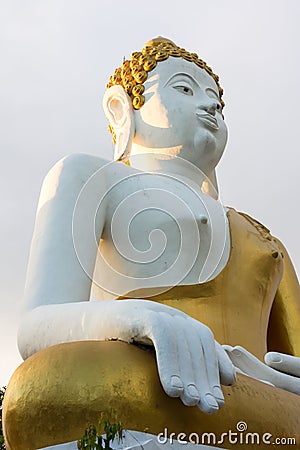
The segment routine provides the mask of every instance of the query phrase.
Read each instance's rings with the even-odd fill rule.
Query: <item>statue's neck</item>
[[[141,153],[130,156],[130,165],[134,168],[146,172],[155,172],[184,181],[187,184],[194,188],[197,186],[198,189],[201,188],[203,182],[207,176],[197,167],[188,161],[178,156],[159,152],[162,150],[158,148],[156,152],[146,153]]]

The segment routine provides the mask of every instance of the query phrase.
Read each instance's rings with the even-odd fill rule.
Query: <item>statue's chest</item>
[[[192,187],[185,182],[171,177],[146,174],[147,175],[130,177],[111,189],[107,198],[106,222],[99,251],[103,258],[98,261],[101,271],[116,285],[127,277],[132,280],[132,289],[142,286],[174,285],[179,283],[199,283],[211,278],[221,271],[227,263],[230,244],[227,218],[224,209],[220,203],[202,193],[196,185]]]
[[[125,227],[131,234],[132,240],[139,240],[139,234],[155,232],[157,226],[161,230],[174,232],[174,234],[192,232],[193,228],[206,234],[211,232],[212,227],[223,228],[227,225],[226,216],[223,206],[217,201],[203,193],[197,185],[188,185],[185,181],[176,179],[172,176],[147,174],[133,176],[123,180],[111,189],[107,197],[107,222],[112,233],[114,225],[118,225],[118,229]]]

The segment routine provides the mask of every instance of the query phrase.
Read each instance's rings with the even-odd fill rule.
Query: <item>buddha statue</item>
[[[75,448],[87,422],[97,422],[101,412],[116,415],[126,429],[137,430],[139,438],[147,431],[145,448],[178,448],[173,444],[165,444],[149,439],[150,434],[173,433],[179,446],[180,434],[214,432],[216,437],[229,430],[244,431],[236,427],[243,419],[251,432],[270,435],[251,448],[260,448],[271,443],[270,437],[293,436],[300,446],[298,410],[300,406],[300,290],[295,271],[283,245],[266,227],[248,215],[223,206],[218,199],[216,168],[225,148],[227,137],[221,88],[218,77],[202,59],[160,36],[149,42],[114,72],[107,85],[103,105],[115,146],[115,161],[109,162],[98,157],[82,154],[68,156],[54,166],[44,180],[39,201],[29,261],[24,303],[25,309],[19,331],[18,344],[24,363],[17,369],[8,386],[4,407],[4,429],[8,449]],[[207,442],[218,448],[234,448],[234,443],[223,439]],[[207,448],[200,440],[194,448]]]

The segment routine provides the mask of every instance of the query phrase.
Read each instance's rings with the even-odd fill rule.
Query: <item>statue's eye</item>
[[[186,95],[190,95],[190,96],[194,95],[194,93],[191,87],[189,87],[185,85],[174,85],[173,88]]]

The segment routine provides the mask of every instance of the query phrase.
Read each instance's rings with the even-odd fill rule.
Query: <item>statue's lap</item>
[[[225,405],[217,414],[211,415],[204,414],[196,407],[185,407],[180,400],[168,397],[164,392],[159,381],[154,353],[129,344],[116,341],[85,341],[56,345],[37,353],[24,362],[16,371],[10,381],[5,398],[4,409],[4,425],[8,448],[15,450],[35,449],[79,439],[83,434],[88,422],[97,424],[102,411],[107,417],[121,421],[124,429],[133,429],[159,435],[166,427],[169,433],[199,434],[213,432],[218,436],[230,430],[237,432],[236,425],[239,421],[247,422],[248,432],[269,433],[276,437],[288,436],[297,438],[297,444],[300,445],[300,430],[299,421],[300,397],[290,393],[244,376],[239,376],[236,385],[223,388],[225,399]],[[225,448],[231,448],[227,440]]]

